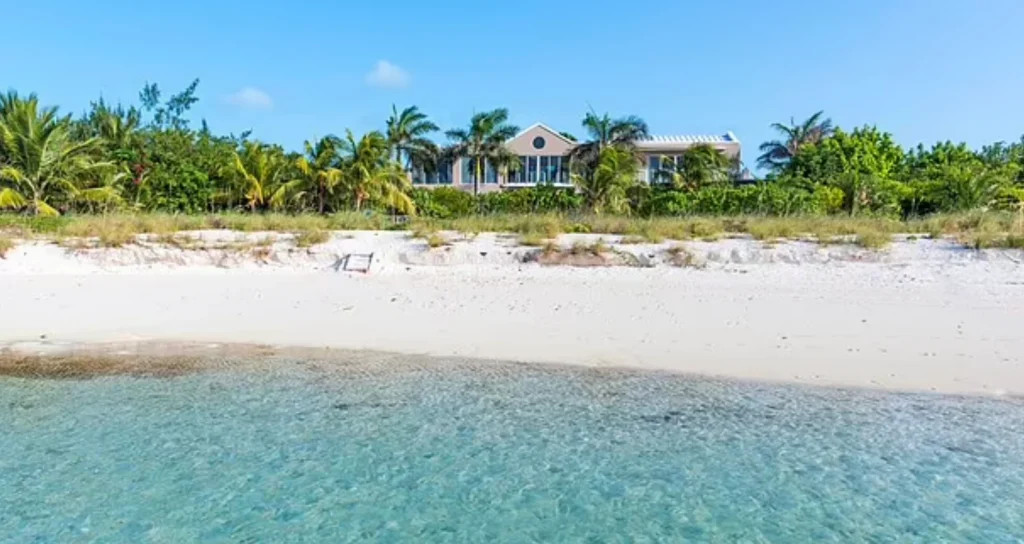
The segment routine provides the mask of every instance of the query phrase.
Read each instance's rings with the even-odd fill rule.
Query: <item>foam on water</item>
[[[302,542],[670,542],[1018,542],[1024,535],[1024,407],[1017,401],[754,385],[661,374],[507,365],[396,363],[386,371],[328,372],[322,366],[282,361],[272,371],[226,369],[166,378],[107,376],[91,380],[0,379],[0,542]]]

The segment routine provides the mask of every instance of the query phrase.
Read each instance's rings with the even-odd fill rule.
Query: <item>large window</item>
[[[452,180],[452,164],[448,161],[439,163],[436,171],[427,173],[422,169],[418,169],[413,172],[413,182],[419,184],[451,184]]]
[[[529,156],[527,159],[527,164],[526,181],[529,183],[536,183],[538,180],[538,156]]]
[[[473,184],[476,177],[476,160],[472,158],[464,157],[461,159],[462,165],[462,184]],[[488,161],[481,159],[481,167],[483,171],[483,179],[479,182],[489,184],[497,184],[497,172]]]
[[[539,181],[543,183],[555,183],[559,181],[562,161],[562,156],[541,156],[539,166],[540,168]]]
[[[518,162],[518,167],[510,170],[508,174],[508,183],[521,183],[525,182],[526,176],[526,168],[527,156],[520,156],[517,158]]]
[[[660,178],[661,160],[661,156],[651,155],[648,158],[647,181],[650,183],[656,182]]]

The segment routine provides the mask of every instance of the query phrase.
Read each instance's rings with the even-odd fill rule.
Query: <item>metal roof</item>
[[[662,143],[675,144],[705,144],[728,143],[739,143],[738,139],[731,132],[723,135],[654,135],[638,140],[637,143],[643,143],[658,144]]]

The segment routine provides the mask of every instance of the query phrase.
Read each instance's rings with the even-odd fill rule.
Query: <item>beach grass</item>
[[[431,248],[437,248],[448,244],[448,240],[440,233],[435,231],[427,235],[426,239],[427,245]]]
[[[427,239],[439,230],[471,233],[492,232],[518,234],[523,241],[539,243],[565,233],[591,233],[623,236],[625,243],[680,241],[692,239],[715,240],[727,236],[748,236],[763,241],[804,239],[821,243],[854,243],[873,248],[884,247],[884,235],[909,234],[956,240],[968,247],[1016,247],[1024,232],[1019,214],[1008,212],[974,212],[938,215],[904,221],[881,217],[816,216],[771,217],[761,216],[705,217],[661,217],[649,218],[597,215],[524,214],[495,214],[446,219],[416,217],[402,220],[383,214],[346,212],[327,215],[252,214],[234,213],[203,215],[187,215],[152,213],[40,217],[0,213],[0,232],[21,237],[66,238],[91,238],[104,247],[119,247],[133,242],[134,237],[141,234],[166,235],[184,231],[213,230],[231,230],[243,232],[295,232],[311,243],[333,230],[407,230],[413,237]]]
[[[295,234],[295,245],[300,248],[307,248],[324,243],[330,240],[331,236],[328,231],[319,228],[315,228],[310,230],[301,230]]]
[[[529,232],[522,234],[519,238],[519,244],[525,246],[539,247],[544,246],[546,242],[549,238],[538,232]]]
[[[12,238],[8,237],[9,236],[0,235],[0,258],[5,258],[8,252],[16,246]]]

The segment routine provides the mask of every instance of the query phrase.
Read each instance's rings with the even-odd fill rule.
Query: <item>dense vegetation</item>
[[[444,131],[449,145],[438,145],[432,138],[441,129],[415,107],[392,111],[382,130],[360,135],[329,136],[292,151],[254,139],[251,134],[215,135],[203,120],[196,128],[187,115],[197,100],[197,82],[166,99],[154,83],[143,87],[138,106],[111,105],[98,100],[81,116],[61,115],[56,107],[44,106],[35,95],[22,96],[12,90],[0,97],[0,209],[22,214],[52,216],[68,213],[151,212],[195,214],[268,212],[332,214],[344,211],[374,210],[447,219],[483,214],[558,213],[576,215],[690,216],[695,215],[847,215],[906,219],[934,213],[988,210],[1020,211],[1024,205],[1024,142],[998,143],[975,150],[948,141],[906,151],[878,127],[837,128],[820,112],[801,123],[774,125],[782,138],[761,145],[757,164],[769,174],[753,184],[737,184],[740,166],[709,146],[695,146],[676,160],[666,157],[656,185],[637,182],[638,155],[631,142],[648,134],[642,119],[587,113],[581,125],[587,135],[571,156],[571,177],[576,189],[558,189],[548,186],[497,193],[467,193],[452,188],[412,189],[410,174],[430,173],[443,161],[462,156],[469,160],[478,182],[487,163],[514,170],[519,163],[502,144],[519,130],[508,122],[508,110],[499,109],[474,115],[466,127]]]

